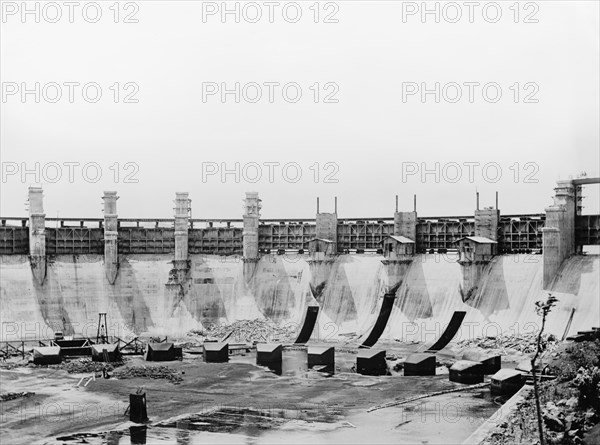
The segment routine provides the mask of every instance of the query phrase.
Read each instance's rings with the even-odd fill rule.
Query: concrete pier
[[[175,241],[175,250],[174,254],[173,267],[170,272],[167,287],[176,288],[182,295],[184,292],[184,286],[188,278],[190,268],[190,264],[188,256],[188,237],[191,202],[188,192],[177,192],[175,202],[174,215],[175,219],[174,223],[175,229],[174,235]]]
[[[497,208],[488,208],[475,210],[475,223],[474,228],[475,236],[488,238],[494,241],[498,241],[498,232],[500,217],[500,212]]]
[[[462,279],[459,290],[461,294],[463,301],[467,301],[474,297],[477,293],[482,276],[485,269],[494,256],[498,254],[498,248],[497,244],[499,237],[500,212],[497,207],[498,195],[496,195],[496,207],[479,208],[479,193],[477,193],[476,209],[474,213],[474,236],[469,236],[457,241],[460,257],[459,262],[461,267]]]
[[[257,264],[260,259],[258,244],[258,231],[260,215],[260,211],[262,207],[261,201],[257,192],[246,192],[246,197],[244,201],[243,230],[243,250],[244,276],[247,283],[251,281]]]
[[[417,238],[416,230],[417,224],[417,214],[416,210],[412,212],[400,212],[396,211],[394,214],[394,235],[401,236],[405,237],[415,242]]]
[[[308,262],[311,274],[310,287],[314,297],[319,300],[330,275],[337,251],[337,198],[335,202],[335,208],[333,213],[320,213],[319,198],[317,198],[316,229],[316,237],[308,242],[308,247],[310,258]]]
[[[564,181],[558,181],[555,189],[554,204],[546,208],[546,220],[544,228],[542,229],[543,239],[543,288],[548,289],[552,283],[563,261],[575,252],[575,228],[576,200],[575,196],[576,190],[572,180],[566,180]]]
[[[104,263],[105,273],[109,284],[114,285],[118,272],[119,267],[118,254],[118,225],[117,204],[116,202],[119,198],[116,191],[105,191],[103,196],[104,212]]]
[[[29,255],[32,272],[38,284],[42,285],[46,277],[46,246],[45,223],[45,214],[43,208],[43,191],[41,187],[29,187],[28,199],[29,205]]]

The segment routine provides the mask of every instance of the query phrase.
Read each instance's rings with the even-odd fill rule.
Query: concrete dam
[[[467,312],[457,337],[533,332],[538,329],[534,303],[552,293],[560,300],[548,319],[546,331],[562,337],[568,325],[588,329],[600,322],[600,255],[581,254],[582,245],[598,245],[599,215],[578,215],[577,202],[581,184],[574,179],[557,184],[555,202],[543,215],[502,217],[496,208],[477,209],[473,218],[418,219],[416,212],[395,212],[392,220],[339,220],[336,213],[317,213],[315,220],[280,222],[260,220],[261,203],[257,193],[247,193],[241,228],[229,220],[224,227],[215,227],[212,221],[203,221],[208,227],[197,229],[200,220],[190,220],[188,193],[177,193],[174,223],[170,228],[161,228],[159,219],[151,229],[117,218],[115,191],[104,193],[104,219],[81,221],[79,225],[64,226],[75,219],[62,219],[59,226],[44,216],[41,188],[29,189],[30,218],[2,218],[0,270],[2,340],[51,338],[54,332],[95,337],[99,313],[107,313],[109,334],[123,338],[139,335],[184,337],[187,331],[259,317],[300,332],[309,307],[320,308],[311,340],[362,343],[380,319],[388,300],[380,340],[431,343],[441,334],[455,311]]]

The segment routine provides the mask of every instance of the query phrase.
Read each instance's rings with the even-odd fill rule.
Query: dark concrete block
[[[420,353],[412,354],[405,359],[404,368],[404,376],[430,376],[435,375],[436,362],[436,358],[433,354]]]
[[[109,362],[116,362],[121,358],[121,354],[118,348],[118,344],[95,344],[91,346],[92,356],[93,361],[106,362],[104,352],[105,350]]]
[[[257,364],[264,365],[282,362],[282,344],[272,343],[259,343],[256,345],[257,351]]]
[[[140,423],[145,423],[148,419],[147,413],[146,394],[142,393],[143,394],[130,394],[129,399],[130,399],[129,414],[131,422]]]
[[[33,363],[36,364],[41,365],[60,364],[62,360],[61,347],[34,347],[33,350]]]
[[[170,361],[175,360],[175,355],[174,344],[170,342],[164,342],[160,343],[149,343],[146,345],[145,358],[146,361]]]
[[[495,356],[490,356],[479,361],[483,364],[483,373],[486,375],[494,374],[500,370],[502,366],[501,359],[501,355]]]
[[[586,336],[584,335],[579,334],[571,336],[570,336],[565,339],[568,340],[576,342],[582,342],[586,340]]]
[[[471,384],[482,383],[484,379],[484,368],[482,363],[466,360],[460,360],[455,362],[450,369],[449,377],[450,381],[467,384]]]
[[[462,360],[466,360],[483,363],[484,375],[489,375],[495,373],[501,369],[501,355],[491,355],[484,352],[478,351],[466,351],[462,356]]]
[[[490,387],[492,394],[507,395],[512,395],[515,393],[525,384],[526,376],[518,370],[510,369],[503,369],[495,373],[491,378],[491,387]]]
[[[181,347],[174,347],[174,358],[177,359],[182,359],[183,357],[183,348]]]
[[[597,337],[598,331],[592,329],[592,330],[577,331],[577,335],[583,335],[587,341],[595,340]]]
[[[387,373],[386,352],[385,350],[362,349],[358,351],[356,367],[357,373],[365,375],[384,375]]]
[[[213,342],[204,342],[204,362],[210,363],[227,362],[229,359],[229,343]]]
[[[326,346],[308,346],[308,367],[310,368],[317,365],[324,365],[328,366],[333,367],[335,362],[335,351],[334,347]]]

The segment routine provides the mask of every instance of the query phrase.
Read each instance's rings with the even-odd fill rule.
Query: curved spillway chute
[[[375,345],[375,344],[383,333],[386,327],[391,314],[394,302],[396,297],[394,293],[384,294],[382,305],[377,319],[373,328],[368,336],[360,346],[360,348],[369,348]]]
[[[303,325],[297,338],[294,344],[304,344],[308,342],[313,332],[316,323],[319,310],[319,306],[308,306],[306,314]]]
[[[451,320],[444,331],[439,338],[432,346],[427,349],[427,351],[438,351],[444,348],[454,337],[458,331],[466,315],[466,311],[455,311],[452,316]]]

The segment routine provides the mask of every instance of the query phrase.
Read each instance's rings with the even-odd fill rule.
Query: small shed
[[[415,251],[415,242],[407,237],[396,235],[389,235],[381,241],[384,258],[387,260],[399,260],[406,259],[414,255]]]
[[[336,243],[332,240],[321,238],[315,238],[305,242],[308,246],[309,253],[312,259],[318,259],[316,260],[324,259],[328,256],[336,255]]]
[[[120,360],[121,354],[118,348],[118,344],[95,344],[91,346],[92,358],[93,361],[104,362],[116,362]],[[104,351],[106,351],[106,357],[104,352]]]
[[[33,347],[33,363],[39,365],[60,364],[62,359],[61,348],[57,346],[50,346],[46,347]]]
[[[145,356],[145,361],[170,361],[175,360],[175,351],[174,344],[170,342],[164,342],[160,343],[148,343],[146,347]]]
[[[460,239],[455,242],[458,246],[459,258],[459,263],[466,263],[486,261],[490,261],[493,256],[497,254],[497,242],[488,238],[479,236],[469,236]]]

